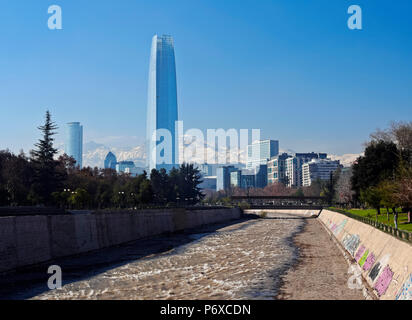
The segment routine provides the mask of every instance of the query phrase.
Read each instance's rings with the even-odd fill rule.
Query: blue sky
[[[373,129],[386,127],[391,120],[411,120],[412,92],[412,1],[281,0],[275,1],[189,0],[159,1],[117,0],[60,1],[56,0],[0,0],[0,149],[29,150],[39,135],[36,127],[42,123],[45,110],[49,108],[60,129],[57,141],[63,141],[64,123],[79,120],[84,126],[85,142],[93,140],[111,145],[132,145],[144,139],[145,129],[147,82],[151,39],[154,34],[170,34],[174,37],[177,69],[179,114],[186,128],[231,128],[260,128],[263,138],[279,139],[281,148],[304,152],[313,150],[337,154],[361,152],[363,143]],[[354,31],[347,28],[347,9],[352,4],[360,5],[363,11],[363,31]],[[61,5],[63,13],[63,30],[52,31],[47,28],[48,6],[54,4]]]

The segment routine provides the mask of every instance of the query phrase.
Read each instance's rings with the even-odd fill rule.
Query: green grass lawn
[[[398,213],[402,210],[397,208],[398,214],[398,229],[412,232],[412,223],[408,225],[408,220],[407,213]],[[351,209],[346,211],[359,216],[369,218],[375,221],[376,217],[376,209]],[[380,208],[381,213],[378,217],[378,222],[394,227],[394,221],[392,211],[390,208],[389,223],[387,217],[386,209]]]

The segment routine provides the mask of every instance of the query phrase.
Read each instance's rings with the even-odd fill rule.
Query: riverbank
[[[282,278],[283,284],[276,299],[287,300],[365,300],[361,290],[349,288],[347,283],[351,274],[348,273],[349,266],[339,249],[320,223],[315,219],[307,219],[303,232],[297,234],[294,239],[294,243],[298,248],[299,254],[298,263],[289,270]]]

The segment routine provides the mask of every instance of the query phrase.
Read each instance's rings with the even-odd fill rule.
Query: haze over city
[[[348,1],[281,2],[263,1],[256,2],[216,1],[181,1],[178,7],[171,1],[149,2],[124,1],[120,3],[100,2],[62,1],[64,8],[63,29],[52,33],[45,24],[47,1],[30,2],[1,2],[0,40],[8,45],[0,54],[1,71],[0,80],[3,124],[0,128],[0,147],[16,152],[22,149],[29,151],[38,137],[37,125],[41,125],[45,110],[49,109],[60,128],[56,143],[61,146],[64,141],[64,127],[67,122],[80,121],[84,127],[84,142],[95,142],[111,148],[125,147],[127,152],[141,145],[145,138],[148,69],[151,39],[154,34],[170,33],[175,40],[179,115],[187,128],[237,128],[259,128],[263,138],[278,139],[281,148],[304,152],[326,152],[330,154],[356,154],[362,152],[362,144],[376,127],[386,127],[391,120],[402,120],[410,109],[412,63],[410,59],[412,47],[409,38],[412,27],[408,12],[412,4],[405,1],[395,5],[382,1],[367,2],[364,6],[363,30],[355,33],[346,27]]]

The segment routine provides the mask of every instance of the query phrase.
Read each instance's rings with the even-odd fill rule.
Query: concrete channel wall
[[[195,210],[178,209],[150,210],[95,213],[81,214],[47,215],[0,217],[0,272],[8,271],[21,267],[39,263],[61,257],[68,256],[113,246],[147,237],[198,227],[204,225],[222,222],[240,218],[242,212],[237,208],[225,208],[221,209]]]
[[[356,261],[362,273],[363,277],[374,290],[379,299],[386,300],[412,300],[412,245],[409,243],[396,238],[374,227],[333,211],[324,210],[318,218],[331,232],[345,249]]]

